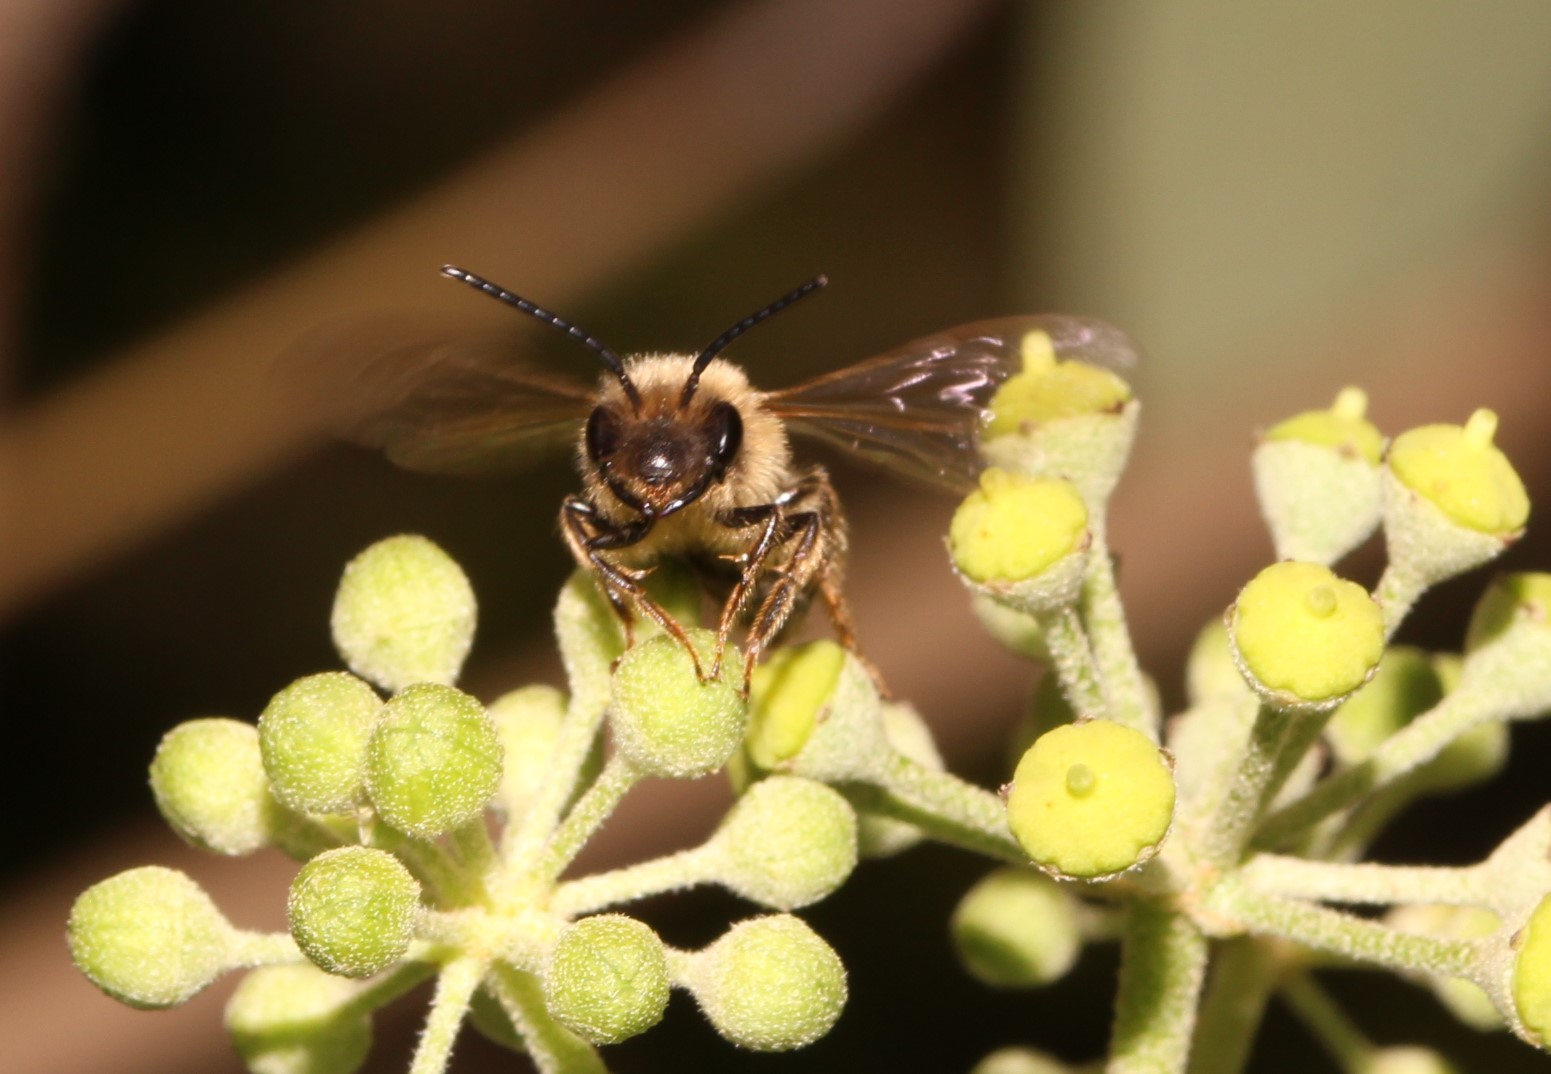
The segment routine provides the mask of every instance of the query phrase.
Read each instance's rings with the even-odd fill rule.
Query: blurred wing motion
[[[582,383],[525,369],[514,358],[512,344],[456,338],[453,332],[425,324],[403,323],[389,319],[326,327],[306,336],[284,361],[289,379],[310,381],[309,395],[324,402],[325,421],[334,432],[352,442],[381,450],[397,465],[420,473],[475,474],[512,470],[532,462],[548,451],[574,446],[589,410],[590,390]]]
[[[971,487],[981,467],[975,444],[991,398],[998,386],[1021,370],[1021,344],[1028,332],[1043,331],[1050,337],[1059,359],[1077,359],[1122,373],[1135,369],[1138,351],[1127,335],[1101,321],[1065,316],[1026,316],[976,322],[919,339],[880,356],[766,396],[766,406],[786,421],[791,431],[813,437],[880,466],[930,484],[961,490]]]

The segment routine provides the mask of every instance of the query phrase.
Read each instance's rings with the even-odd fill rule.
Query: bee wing
[[[518,468],[548,451],[574,444],[590,408],[591,392],[585,384],[522,367],[512,356],[517,348],[501,340],[460,338],[437,324],[380,319],[329,326],[309,334],[281,361],[289,379],[305,386],[309,396],[321,404],[326,424],[343,439],[384,451],[393,463],[414,471],[443,474],[493,473]]]
[[[1066,316],[1026,316],[976,322],[919,339],[877,357],[768,395],[765,404],[785,421],[793,432],[809,435],[867,461],[927,483],[957,491],[971,487],[981,467],[976,439],[996,387],[1021,370],[1021,344],[1030,331],[1045,331],[1060,359],[1078,359],[1123,373],[1134,369],[1138,359],[1136,347],[1125,333],[1097,320]]]

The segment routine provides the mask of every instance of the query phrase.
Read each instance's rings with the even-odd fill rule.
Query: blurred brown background
[[[436,276],[452,260],[553,306],[623,351],[692,347],[814,272],[830,274],[829,291],[739,342],[733,356],[773,387],[955,322],[1049,308],[1096,314],[1128,328],[1146,347],[1144,431],[1111,527],[1140,649],[1172,701],[1188,641],[1271,554],[1251,501],[1246,454],[1256,428],[1362,382],[1386,431],[1498,408],[1503,445],[1543,504],[1551,490],[1544,408],[1551,387],[1550,8],[1537,4],[1314,3],[1266,10],[1213,0],[1122,7],[916,0],[495,4],[0,0],[0,710],[7,736],[1,1071],[238,1071],[219,1026],[220,985],[178,1012],[137,1014],[104,999],[67,964],[61,930],[72,897],[114,870],[153,861],[188,867],[241,925],[280,926],[288,863],[199,859],[156,822],[143,770],[164,730],[198,714],[251,717],[291,678],[335,665],[326,634],[332,584],[348,556],[393,531],[426,532],[464,563],[481,598],[481,627],[467,682],[486,695],[552,671],[545,618],[565,566],[552,518],[573,477],[561,463],[503,480],[452,482],[405,475],[366,453],[320,443],[267,371],[289,342],[326,317],[416,306],[512,332],[515,350],[591,376],[590,357]],[[930,847],[863,869],[840,894],[806,914],[852,968],[853,1004],[832,1036],[797,1057],[736,1054],[678,997],[664,1026],[608,1054],[616,1070],[965,1070],[992,1045],[1023,1040],[1079,1060],[1104,1046],[1113,960],[1096,950],[1065,983],[1040,994],[994,994],[964,979],[945,943],[946,913],[983,866],[965,854]],[[1032,673],[979,634],[940,552],[949,502],[848,469],[838,478],[854,521],[851,592],[867,652],[936,726],[954,769],[991,783]],[[1492,787],[1421,809],[1378,848],[1388,860],[1472,861],[1543,801],[1551,735],[1518,727],[1511,770]],[[1549,1062],[1520,1044],[1456,1028],[1420,991],[1356,974],[1333,985],[1380,1042],[1423,1039],[1470,1058],[1463,1069],[1540,1070]],[[605,833],[591,860],[638,858],[695,840],[715,822],[720,788],[643,788]],[[644,909],[674,943],[704,943],[742,910],[731,900],[696,894]],[[1479,576],[1430,595],[1405,633],[1420,644],[1456,646]],[[1301,1030],[1274,1012],[1252,1070],[1328,1070]],[[371,1071],[403,1070],[422,1006],[411,998],[381,1017]],[[468,1038],[454,1070],[522,1069],[522,1061]],[[1551,564],[1535,522],[1508,566]],[[1382,559],[1370,548],[1347,568],[1371,581]]]

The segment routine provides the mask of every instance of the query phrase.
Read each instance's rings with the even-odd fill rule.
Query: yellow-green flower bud
[[[1042,1052],[1019,1046],[1012,1046],[998,1049],[982,1058],[971,1070],[969,1074],[1073,1074],[1076,1069]]]
[[[854,869],[858,857],[856,814],[844,797],[824,784],[794,776],[771,776],[752,785],[729,812],[708,848],[716,863],[713,872],[717,882],[748,899],[774,909],[790,910],[818,902],[839,887]]]
[[[1498,418],[1491,410],[1476,410],[1464,427],[1443,424],[1420,427],[1400,434],[1391,447],[1387,461],[1390,469],[1403,486],[1432,503],[1456,524],[1483,533],[1501,536],[1516,534],[1524,528],[1529,514],[1529,499],[1520,478],[1502,452],[1492,444]]]
[[[1442,685],[1427,654],[1415,648],[1395,646],[1385,652],[1373,677],[1335,710],[1325,732],[1337,758],[1344,764],[1354,764],[1366,758],[1386,739],[1417,716],[1434,706],[1443,696]]]
[[[365,757],[371,729],[382,710],[382,702],[367,683],[346,672],[332,672],[303,677],[283,689],[271,700],[258,721],[264,766],[278,799],[297,811],[318,814],[352,812],[364,798]]]
[[[1047,611],[1072,603],[1080,591],[1090,539],[1087,508],[1077,490],[1067,481],[1056,479],[1031,479],[993,468],[981,474],[979,487],[960,504],[950,524],[949,547],[956,568],[971,586],[1032,614]]]
[[[1517,950],[1512,978],[1512,994],[1517,1014],[1526,1028],[1540,1043],[1551,1041],[1551,894],[1541,899],[1524,927],[1515,939]]]
[[[450,686],[422,683],[410,686],[387,702],[367,744],[367,793],[380,817],[397,829],[422,838],[433,838],[478,816],[499,787],[502,775],[502,749],[494,726],[479,701]]]
[[[508,816],[519,815],[552,767],[552,756],[566,712],[566,696],[560,691],[548,685],[530,685],[507,693],[488,705],[488,713],[503,749],[504,765],[500,794],[497,799]]]
[[[945,765],[926,722],[910,705],[899,702],[886,702],[881,707],[882,726],[887,745],[900,755],[928,769],[942,771]],[[858,851],[861,858],[880,858],[894,855],[922,841],[924,837],[919,828],[905,821],[881,814],[864,811],[858,814]]]
[[[1430,1049],[1414,1046],[1392,1046],[1371,1051],[1354,1069],[1354,1074],[1457,1074],[1457,1069],[1436,1052]]]
[[[1169,830],[1176,796],[1169,756],[1141,732],[1106,720],[1091,720],[1054,729],[1037,740],[1021,758],[1006,796],[1009,827],[1033,863],[1056,877],[1092,879],[1120,873],[1150,858]]]
[[[615,673],[610,718],[617,749],[640,774],[691,780],[721,769],[742,742],[749,708],[726,668],[741,668],[741,657],[730,646],[724,657],[724,673],[716,680],[701,682],[690,657],[681,644],[666,635],[658,635],[636,645],[623,656]],[[688,632],[703,667],[708,670],[716,639],[712,632],[697,628]]]
[[[761,769],[772,770],[795,757],[807,743],[816,725],[824,718],[825,710],[836,689],[847,657],[844,648],[825,638],[816,642],[780,648],[755,669],[751,684],[750,719],[747,747],[751,760]]]
[[[1059,477],[1072,481],[1092,510],[1098,511],[1114,489],[1135,435],[1138,408],[1128,384],[1113,373],[1081,360],[1057,361],[1057,348],[1048,334],[1034,331],[1025,338],[1022,350],[1022,371],[1005,382],[990,401],[991,418],[982,436],[982,454],[990,464],[1027,477]],[[1105,327],[1111,346],[1132,347],[1121,332]]]
[[[718,1033],[732,1043],[756,1051],[783,1051],[802,1047],[824,1036],[839,1017],[847,998],[845,967],[831,947],[798,918],[783,914],[750,919],[737,923],[710,946],[695,954],[685,968],[685,983]]]
[[[230,855],[243,855],[270,844],[279,821],[278,806],[270,792],[260,754],[258,733],[252,725],[231,719],[209,718],[183,722],[163,737],[150,767],[150,782],[159,811],[177,833],[195,846]]]
[[[1243,589],[1230,612],[1229,629],[1239,667],[1249,684],[1271,705],[1290,708],[1323,708],[1333,705],[1367,681],[1382,657],[1386,629],[1380,608],[1362,587],[1337,577],[1328,568],[1314,564],[1283,562],[1264,569]]]
[[[979,881],[961,900],[950,919],[950,929],[960,961],[971,975],[990,986],[1008,988],[1032,987],[1049,984],[1069,971],[1080,950],[1081,942],[1073,901],[1052,879],[1027,869],[1000,868]]]
[[[418,682],[452,683],[456,680],[472,642],[477,608],[472,588],[459,565],[439,547],[424,537],[405,535],[386,539],[369,547],[347,565],[335,598],[331,624],[335,645],[348,666],[359,675],[393,692]]]
[[[1044,663],[1050,658],[1042,624],[1032,615],[1010,607],[986,593],[972,590],[972,609],[988,633],[1010,651]]]
[[[1234,658],[1232,645],[1223,618],[1218,616],[1207,623],[1199,633],[1187,658],[1186,671],[1186,690],[1189,701],[1193,706],[1212,698],[1246,696],[1246,684]]]
[[[1380,470],[1383,436],[1364,416],[1367,400],[1360,388],[1344,388],[1330,409],[1305,412],[1282,422],[1265,433],[1253,456],[1256,491],[1272,534],[1278,558],[1330,564],[1364,541],[1378,525],[1382,509]]]
[[[325,851],[305,864],[292,882],[287,907],[290,930],[298,945],[311,961],[329,973],[349,977],[367,977],[387,969],[402,957],[407,950],[420,909],[420,885],[398,859],[386,851],[356,846]]]
[[[356,991],[352,982],[323,972],[310,964],[265,966],[246,974],[226,1006],[225,1023],[235,1046],[251,1074],[351,1074],[363,1065],[371,1043],[371,1023],[364,1013],[341,1009]]]
[[[615,1044],[645,1031],[661,1020],[670,994],[665,948],[658,936],[645,923],[621,914],[603,914],[579,920],[563,928],[541,975],[546,1007],[551,1015],[581,1037],[595,1044]]]
[[[1502,718],[1529,718],[1551,709],[1551,675],[1542,670],[1551,667],[1551,572],[1505,574],[1495,579],[1478,601],[1467,629],[1464,661],[1458,690],[1492,695],[1494,709]]]
[[[133,1007],[164,1008],[182,1004],[204,988],[229,967],[235,932],[201,887],[181,871],[155,866],[134,868],[95,884],[80,895],[72,907],[67,927],[68,944],[76,966],[102,991]]]

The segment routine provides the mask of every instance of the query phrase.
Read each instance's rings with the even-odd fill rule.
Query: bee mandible
[[[1130,338],[1102,322],[1066,316],[1026,316],[980,321],[925,337],[876,357],[783,390],[762,392],[721,352],[740,335],[827,284],[820,275],[731,326],[696,354],[646,354],[627,359],[565,319],[470,271],[447,265],[441,272],[563,332],[595,352],[606,370],[595,387],[545,375],[439,340],[397,339],[360,372],[358,412],[347,434],[411,470],[436,473],[471,473],[510,468],[556,440],[573,443],[584,491],[566,498],[560,510],[560,530],[577,565],[590,572],[622,622],[629,645],[637,619],[648,618],[684,646],[702,680],[719,676],[726,646],[745,619],[742,686],[746,694],[754,667],[798,608],[815,594],[826,608],[840,642],[856,653],[855,629],[841,587],[848,532],[838,498],[825,468],[795,461],[789,434],[809,436],[908,477],[956,490],[968,489],[978,473],[977,436],[995,388],[1020,370],[1021,343],[1031,331],[1045,332],[1058,354],[1125,370],[1136,361]],[[645,580],[659,561],[670,555],[731,582],[718,617],[714,653],[706,667],[683,627],[646,591]]]

